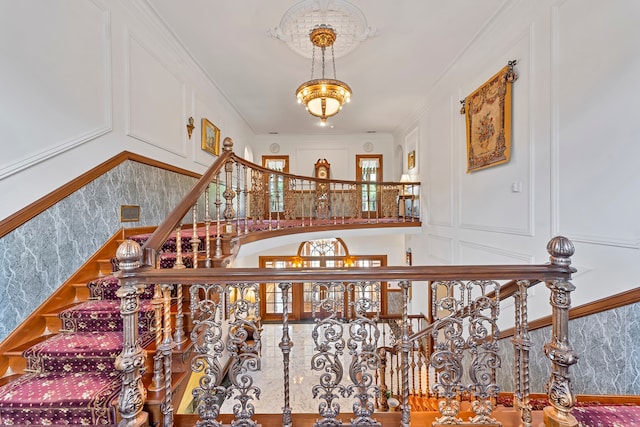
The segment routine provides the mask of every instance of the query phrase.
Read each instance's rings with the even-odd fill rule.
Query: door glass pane
[[[303,286],[303,311],[306,313],[311,313],[312,309],[313,294],[312,293],[312,284],[310,283],[304,283]]]
[[[282,292],[278,284],[274,283],[266,283],[265,286],[266,310],[266,314],[279,314],[283,313],[283,305]],[[288,309],[290,313],[292,309],[292,304],[291,295],[289,295]]]
[[[377,211],[377,187],[376,183],[378,175],[379,161],[376,159],[361,159],[360,167],[361,169],[361,180],[367,183],[362,183],[362,211],[366,212],[369,211]]]
[[[269,202],[270,212],[284,212],[284,177],[279,174],[269,174],[268,180]],[[282,159],[270,159],[265,161],[265,167],[272,170],[283,172],[286,166],[286,160]]]

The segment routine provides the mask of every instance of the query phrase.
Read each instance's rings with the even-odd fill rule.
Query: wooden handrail
[[[211,183],[216,175],[220,172],[225,164],[232,155],[232,151],[224,151],[208,170],[204,173],[200,179],[178,204],[143,245],[143,264],[152,266],[155,262],[155,255],[160,249],[169,236],[176,228],[201,195]]]
[[[314,178],[295,175],[268,169],[250,162],[238,156],[232,151],[233,143],[231,139],[227,137],[224,141],[224,148],[222,153],[191,189],[182,199],[144,244],[143,248],[143,265],[154,266],[156,256],[163,244],[184,218],[218,173],[222,171],[226,163],[230,161],[265,173],[281,175],[289,179],[297,179],[322,182],[353,185],[372,184],[371,182],[365,182]],[[420,186],[418,182],[375,182],[376,185],[401,186]]]
[[[302,269],[290,268],[278,269],[240,268],[227,269],[223,268],[197,269],[156,269],[148,267],[140,268],[125,275],[120,271],[121,277],[134,279],[139,283],[181,283],[185,284],[218,283],[231,283],[296,282],[325,281],[379,280],[445,281],[450,280],[537,280],[544,281],[556,279],[570,279],[572,273],[576,271],[573,267],[553,264],[533,265],[522,265],[432,266],[395,266],[362,268],[334,269]]]
[[[337,184],[363,185],[361,184],[396,186],[421,186],[420,182],[409,182],[387,181],[359,181],[353,180],[329,179],[325,179],[317,177],[302,176],[280,171],[272,170],[250,162],[234,154],[232,157],[234,161],[245,166],[255,170],[258,170],[264,173],[280,175],[289,179],[297,179],[301,180]]]

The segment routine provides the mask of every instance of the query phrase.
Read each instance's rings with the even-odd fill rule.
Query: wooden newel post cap
[[[547,250],[550,255],[550,259],[551,263],[558,265],[571,265],[571,256],[575,254],[575,249],[573,243],[567,238],[563,236],[556,236],[550,240],[547,246]]]
[[[121,243],[118,248],[116,252],[116,257],[119,263],[119,268],[123,271],[128,271],[133,270],[140,267],[140,261],[142,257],[142,249],[140,245],[136,242],[132,240],[128,239]]]
[[[229,137],[225,137],[223,141],[223,150],[226,151],[232,151],[233,149],[233,140]]]

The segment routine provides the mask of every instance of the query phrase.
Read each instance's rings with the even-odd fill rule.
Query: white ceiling
[[[310,115],[296,101],[294,90],[311,76],[311,61],[295,53],[282,41],[268,36],[269,31],[277,27],[286,11],[298,1],[292,0],[145,0],[207,74],[256,134],[308,134],[380,132],[393,132],[419,113],[423,107],[430,90],[447,69],[468,46],[495,14],[513,0],[351,0],[365,15],[368,26],[376,29],[376,35],[360,44],[355,50],[336,60],[337,78],[349,84],[353,91],[352,101],[337,115],[329,119],[327,128],[319,127],[320,120]]]

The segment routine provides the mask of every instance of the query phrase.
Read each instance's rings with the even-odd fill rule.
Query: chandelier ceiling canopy
[[[309,113],[321,119],[321,124],[325,125],[328,118],[338,113],[344,104],[350,101],[352,94],[351,87],[336,78],[335,57],[340,57],[354,50],[360,42],[375,35],[375,30],[368,27],[363,13],[355,6],[345,0],[304,0],[295,4],[284,14],[278,27],[270,31],[270,35],[285,42],[293,51],[304,57],[312,59],[311,79],[297,87],[296,94],[298,102],[304,105]],[[333,78],[327,78],[325,74],[327,66],[332,66]],[[316,62],[321,72],[320,78],[314,76]],[[321,55],[317,59],[318,49]],[[327,57],[330,53],[330,65]]]
[[[333,46],[334,56],[338,58],[343,56],[355,49],[360,43],[376,35],[376,29],[367,26],[366,18],[359,8],[345,0],[304,0],[297,3],[285,12],[281,19],[279,26],[270,30],[269,35],[286,43],[288,47],[298,54],[308,59],[312,58],[313,44],[309,36],[311,30],[322,25],[331,27],[339,37]]]

